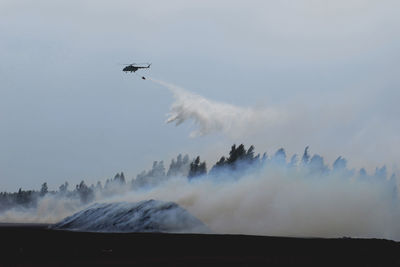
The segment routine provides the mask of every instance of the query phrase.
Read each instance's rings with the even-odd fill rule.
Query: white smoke
[[[289,165],[269,160],[269,163],[255,168],[251,167],[244,172],[236,172],[226,169],[219,170],[218,174],[195,178],[191,180],[182,176],[164,178],[155,186],[132,190],[130,182],[123,186],[112,196],[97,193],[93,202],[136,202],[152,199],[175,202],[208,226],[212,232],[224,234],[248,234],[282,236],[321,237],[367,237],[400,240],[400,216],[399,199],[396,193],[396,186],[393,180],[375,176],[360,177],[357,173],[344,169],[325,172],[312,172],[313,165]],[[49,195],[39,201],[37,208],[22,210],[12,209],[0,214],[0,222],[31,222],[54,223],[84,208],[77,199]]]
[[[397,203],[390,191],[385,186],[385,181],[376,183],[351,178],[342,174],[323,175],[313,177],[307,172],[301,169],[277,168],[265,168],[259,171],[251,172],[243,176],[238,180],[233,180],[231,172],[222,173],[214,179],[203,177],[189,183],[186,177],[175,178],[149,191],[133,192],[121,197],[117,197],[112,201],[121,200],[137,201],[154,198],[176,202],[202,221],[213,231],[217,233],[315,237],[341,237],[346,236],[384,238],[400,240],[400,211]]]
[[[173,93],[175,100],[171,107],[167,123],[175,122],[177,126],[188,120],[192,120],[197,124],[198,128],[191,133],[191,137],[202,136],[207,134],[221,131],[229,136],[236,137],[242,136],[250,129],[256,129],[261,125],[264,127],[271,127],[284,120],[284,113],[271,108],[265,109],[244,108],[220,102],[209,100],[199,95],[189,92],[184,89],[172,84],[150,78],[146,78],[168,88]]]
[[[83,207],[79,199],[75,198],[62,197],[49,194],[39,199],[36,208],[15,208],[4,211],[0,215],[0,222],[9,223],[56,223],[61,219],[65,217],[70,215]]]

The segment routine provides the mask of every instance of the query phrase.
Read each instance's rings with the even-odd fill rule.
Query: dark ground
[[[75,232],[47,229],[47,225],[33,224],[0,224],[0,266],[56,266],[97,265],[175,266],[304,266],[400,266],[400,243],[392,241],[375,239],[352,239],[348,238],[338,239],[293,238],[237,235],[166,234],[152,233],[95,233]]]

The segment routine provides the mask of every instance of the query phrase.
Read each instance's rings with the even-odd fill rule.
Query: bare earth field
[[[94,233],[51,230],[44,224],[0,224],[0,265],[5,266],[56,266],[97,265],[174,266],[298,266],[306,264],[306,266],[400,266],[400,244],[394,241],[374,239],[358,239],[346,238],[338,239],[294,238],[236,235],[169,234],[155,233]]]

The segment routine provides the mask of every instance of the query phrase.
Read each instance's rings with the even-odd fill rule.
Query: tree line
[[[305,149],[300,160],[296,153],[288,160],[285,150],[282,148],[278,149],[273,155],[269,156],[265,153],[261,156],[255,153],[255,148],[251,145],[247,150],[243,144],[237,146],[233,144],[227,156],[222,156],[207,172],[207,166],[205,161],[201,161],[200,156],[196,156],[192,161],[187,154],[183,156],[180,153],[176,158],[171,160],[168,169],[164,168],[164,161],[154,161],[151,169],[140,173],[133,179],[127,181],[123,172],[118,173],[112,178],[106,180],[103,187],[102,181],[87,186],[84,180],[70,189],[69,183],[66,182],[59,186],[58,190],[49,191],[47,181],[42,184],[40,190],[24,190],[21,188],[16,192],[0,192],[0,212],[12,208],[32,208],[36,207],[39,200],[46,196],[53,196],[78,199],[82,204],[89,203],[95,199],[96,194],[106,197],[114,195],[119,193],[123,190],[128,191],[142,189],[151,188],[167,181],[172,177],[184,177],[190,181],[194,179],[201,179],[205,177],[212,179],[217,179],[228,176],[233,179],[240,178],[243,173],[264,168],[275,168],[285,170],[289,170],[299,168],[306,172],[306,175],[315,176],[320,176],[332,174],[339,174],[345,177],[352,177],[356,176],[361,179],[365,179],[373,181],[385,181],[392,189],[393,195],[397,196],[397,190],[395,173],[388,177],[386,165],[376,169],[374,175],[368,175],[364,167],[357,172],[347,168],[347,160],[342,157],[338,157],[334,162],[331,169],[325,163],[323,157],[317,154],[310,155],[308,145]]]

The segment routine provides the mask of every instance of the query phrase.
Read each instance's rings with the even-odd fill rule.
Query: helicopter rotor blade
[[[135,66],[142,65],[151,65],[151,63],[128,63],[130,64],[122,63],[118,63],[118,65],[123,65],[127,66],[131,65]]]

